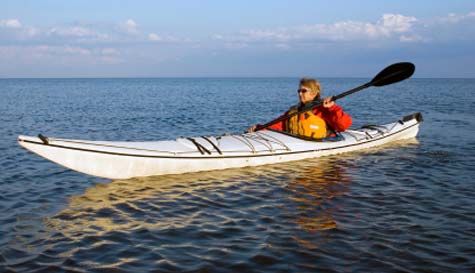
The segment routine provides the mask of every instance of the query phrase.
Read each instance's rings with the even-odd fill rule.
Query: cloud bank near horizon
[[[272,58],[272,52],[277,59],[281,53],[300,55],[312,53],[327,54],[337,54],[342,51],[346,55],[375,50],[389,54],[395,50],[399,55],[402,48],[413,50],[422,50],[426,48],[438,48],[437,52],[445,52],[450,45],[457,44],[456,48],[473,48],[475,44],[475,12],[468,12],[464,14],[450,14],[435,18],[418,18],[401,14],[384,14],[378,19],[372,22],[348,20],[325,24],[311,24],[265,29],[246,29],[233,33],[203,33],[188,37],[179,33],[163,33],[141,25],[138,20],[130,19],[114,23],[74,23],[50,26],[37,26],[27,25],[17,18],[0,18],[0,61],[5,64],[0,65],[0,76],[10,76],[18,70],[7,66],[13,62],[19,67],[30,65],[61,68],[66,65],[79,68],[72,70],[78,73],[89,66],[131,65],[135,67],[140,66],[150,69],[154,67],[166,74],[165,65],[177,66],[175,72],[179,65],[186,66],[188,61],[192,62],[206,55],[221,58],[220,63],[226,62],[227,55],[232,54],[236,59],[241,52],[244,59],[265,52],[266,58]]]

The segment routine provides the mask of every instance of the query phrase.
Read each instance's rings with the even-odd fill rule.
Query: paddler
[[[336,131],[344,131],[350,127],[352,123],[352,117],[344,112],[341,106],[335,104],[331,96],[323,99],[322,105],[312,110],[279,122],[266,128],[269,129],[284,131],[297,135],[315,139],[319,139],[327,137],[331,135]],[[321,89],[320,84],[317,80],[309,78],[302,78],[297,91],[299,98],[299,103],[288,110],[283,116],[289,115],[299,111],[307,104],[316,100],[320,100],[321,96]],[[255,131],[258,125],[253,125],[246,131],[249,133]]]

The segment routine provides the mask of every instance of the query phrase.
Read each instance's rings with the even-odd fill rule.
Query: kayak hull
[[[134,177],[184,173],[264,165],[285,162],[349,152],[378,146],[394,141],[416,137],[423,117],[418,113],[392,123],[347,131],[340,133],[337,140],[317,141],[305,140],[274,131],[262,131],[246,134],[215,137],[184,138],[171,141],[139,142],[120,142],[92,141],[46,138],[42,137],[19,136],[18,141],[20,145],[26,149],[62,166],[80,172],[95,176],[113,179],[124,179]]]

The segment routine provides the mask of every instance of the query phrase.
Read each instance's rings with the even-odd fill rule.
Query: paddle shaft
[[[411,63],[405,62],[396,63],[389,66],[384,69],[379,73],[369,82],[360,86],[335,96],[330,97],[332,101],[335,101],[349,95],[372,86],[378,87],[390,84],[404,80],[408,78],[413,74],[415,70],[415,66]],[[263,130],[264,129],[279,122],[286,120],[292,117],[314,109],[322,105],[322,101],[313,101],[303,107],[300,111],[287,115],[281,117],[273,120],[263,125],[258,125],[255,129],[255,131]]]
[[[262,130],[271,126],[277,123],[291,118],[295,116],[306,112],[314,109],[322,105],[323,103],[322,101],[318,100],[319,101],[314,101],[305,106],[300,110],[294,113],[283,116],[279,118],[273,120],[267,123],[262,125],[258,125],[255,130],[256,131]],[[349,95],[369,87],[373,84],[370,82],[363,85],[350,90],[335,96],[332,96],[330,100],[335,101]]]

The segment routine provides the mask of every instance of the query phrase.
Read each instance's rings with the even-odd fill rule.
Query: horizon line
[[[206,78],[213,79],[255,79],[288,78],[302,78],[302,76],[136,76],[132,76],[120,77],[113,76],[109,77],[0,77],[0,80],[26,79],[202,79]],[[475,79],[475,77],[449,77],[451,76],[439,77],[434,76],[432,77],[412,77],[409,79]],[[352,78],[356,79],[367,78],[371,78],[372,77],[356,76],[320,76],[316,79],[324,79],[322,78],[331,79]]]

